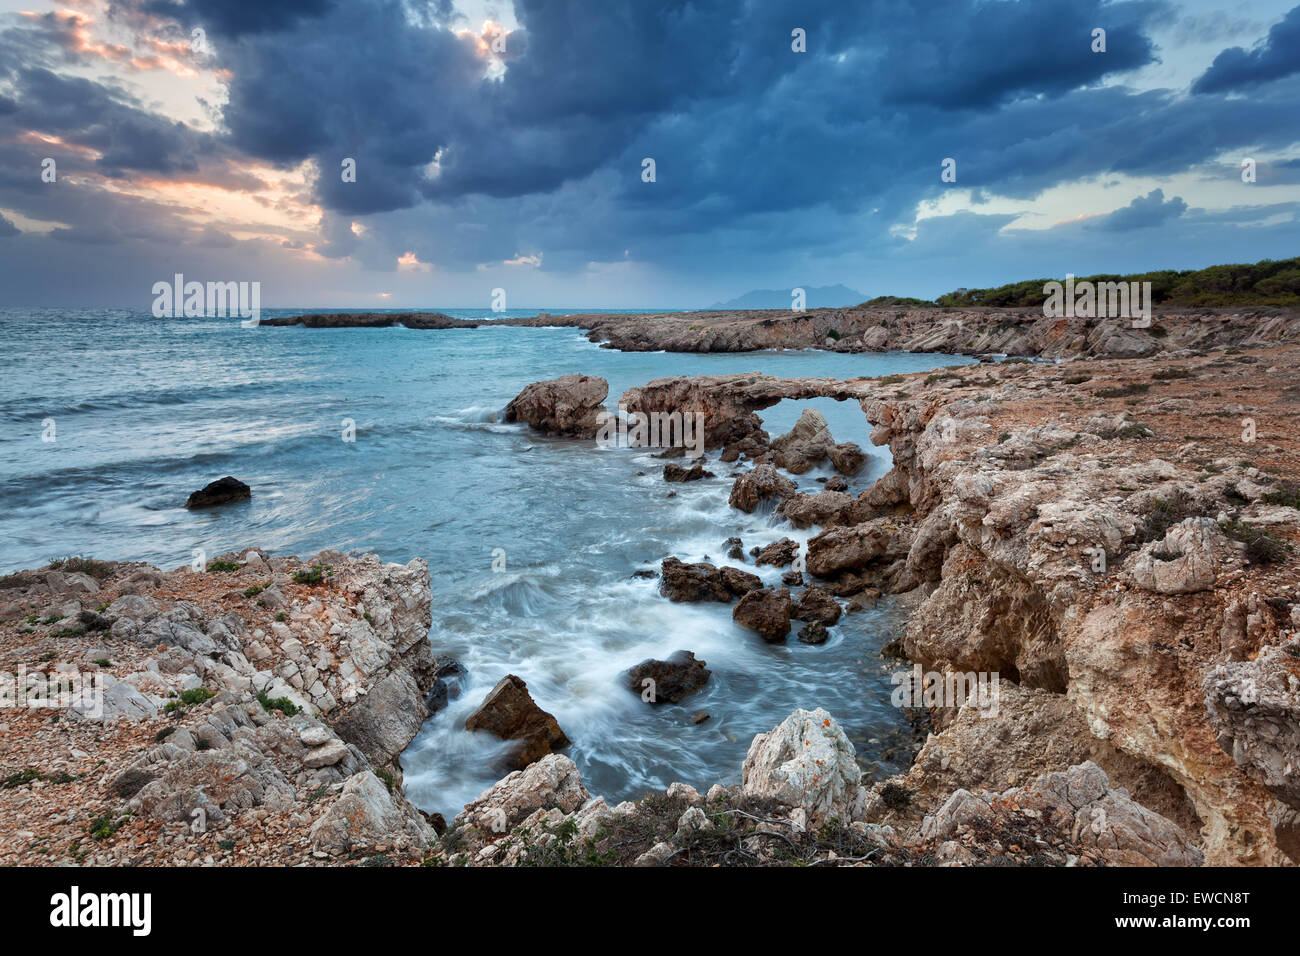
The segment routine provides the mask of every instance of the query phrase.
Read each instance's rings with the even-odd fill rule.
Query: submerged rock
[[[625,686],[645,698],[647,693],[651,692],[648,700],[650,704],[676,703],[703,687],[711,675],[704,662],[696,658],[692,652],[683,650],[674,653],[665,660],[646,659],[624,673]],[[645,686],[646,679],[654,683]]]
[[[251,498],[251,487],[232,476],[226,476],[205,486],[200,490],[192,493],[188,498],[185,505],[187,509],[205,508],[240,500],[247,500]]]
[[[686,482],[715,477],[714,473],[706,470],[699,463],[688,468],[671,463],[664,466],[663,479],[668,482]]]
[[[514,675],[506,675],[489,693],[481,705],[466,719],[465,728],[471,731],[484,730],[504,740],[518,740],[522,746],[511,757],[516,769],[522,769],[557,749],[567,746],[570,742],[559,726],[554,716],[543,710],[535,703],[528,692],[526,682]]]

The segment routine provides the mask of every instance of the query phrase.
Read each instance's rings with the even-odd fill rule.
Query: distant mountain
[[[735,299],[709,306],[710,310],[778,309],[790,309],[792,302],[793,288],[773,290],[753,290]],[[862,303],[867,297],[861,293],[839,284],[825,287],[804,287],[806,307],[810,309],[852,306]]]

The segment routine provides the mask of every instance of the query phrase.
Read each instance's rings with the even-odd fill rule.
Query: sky
[[[843,284],[864,293],[921,296],[1042,276],[1191,268],[1300,255],[1300,10],[1289,3],[1150,0],[854,0],[663,2],[656,0],[63,0],[0,0],[0,305],[151,308],[154,284],[181,272],[188,281],[260,281],[263,308],[488,308],[495,299],[509,308],[700,308],[753,290]]]

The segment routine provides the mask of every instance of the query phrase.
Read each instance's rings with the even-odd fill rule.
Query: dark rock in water
[[[686,448],[681,445],[674,445],[653,456],[660,459],[685,457]]]
[[[791,601],[788,589],[776,589],[765,588],[748,592],[733,609],[733,619],[741,626],[758,633],[769,642],[784,641],[790,630],[790,619]]]
[[[832,463],[841,474],[854,475],[860,470],[866,459],[866,455],[858,445],[852,442],[844,442],[836,445],[827,451]]]
[[[521,770],[537,760],[569,744],[569,740],[559,726],[554,716],[543,710],[533,701],[523,680],[514,675],[506,675],[489,693],[482,704],[466,719],[465,728],[471,731],[484,730],[502,739],[519,741],[521,746],[512,757],[512,768]]]
[[[757,566],[770,565],[780,567],[792,564],[799,550],[799,543],[786,537],[778,541],[768,545],[761,550],[754,561]]]
[[[459,698],[465,673],[463,666],[451,657],[440,656],[434,659],[434,681],[426,697],[425,705],[431,715],[445,708],[450,700]]]
[[[812,645],[819,645],[824,643],[828,638],[828,632],[825,626],[819,622],[814,621],[807,624],[799,630],[797,637],[800,642]]]
[[[439,837],[447,830],[447,824],[442,814],[438,813],[427,813],[423,811],[419,811],[424,819]]]
[[[665,660],[647,659],[624,673],[625,684],[631,690],[643,696],[649,691],[653,691],[649,704],[677,703],[706,684],[711,674],[704,661],[698,660],[690,651],[676,651]],[[654,682],[648,688],[644,683],[647,679]]]
[[[633,572],[630,578],[641,579],[654,579],[657,575],[653,570],[645,569],[640,569]]]
[[[691,719],[692,724],[697,725],[710,719],[710,715],[706,712],[701,711],[695,714]]]
[[[663,476],[664,480],[670,482],[684,482],[715,477],[714,473],[706,470],[699,463],[689,468],[670,463],[664,467]]]
[[[226,476],[207,485],[202,489],[191,494],[187,500],[185,507],[191,509],[209,507],[240,500],[247,500],[251,498],[251,488],[232,476]]]
[[[802,572],[796,571],[788,571],[783,574],[782,579],[782,583],[788,587],[802,586],[804,581]]]
[[[608,383],[603,378],[574,374],[569,374],[557,379],[530,384],[506,406],[504,417],[506,422],[522,421],[539,430],[556,435],[583,438],[595,438],[601,429],[600,416],[608,390]]]
[[[674,557],[664,559],[661,568],[660,592],[674,602],[714,601],[728,602],[762,586],[761,581],[756,575],[731,567],[718,568],[708,563],[687,564]]]
[[[796,619],[807,622],[815,622],[832,627],[841,617],[842,609],[831,593],[817,586],[810,586],[800,594],[792,609],[791,616]]]
[[[747,513],[753,513],[762,502],[773,500],[781,500],[797,493],[797,487],[793,481],[777,472],[771,464],[759,464],[751,471],[744,474],[735,481],[729,497],[729,505]]]
[[[744,558],[743,543],[741,538],[737,537],[731,537],[724,542],[724,546],[728,548],[727,557],[733,560],[739,560],[743,562]]]
[[[826,481],[823,490],[844,492],[848,487],[848,482],[842,477],[837,475]]]

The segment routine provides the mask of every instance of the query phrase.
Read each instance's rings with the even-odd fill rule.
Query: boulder
[[[858,513],[863,510],[851,496],[840,491],[824,490],[814,495],[796,494],[783,500],[776,508],[776,514],[786,519],[796,528],[807,528],[812,526],[827,527],[854,524]]]
[[[836,446],[825,419],[820,412],[810,408],[804,410],[795,426],[787,433],[771,441],[771,447],[775,455],[776,464],[793,474],[803,474],[826,459],[831,450]]]
[[[666,482],[686,482],[715,477],[714,473],[706,470],[699,463],[688,468],[671,463],[664,466],[663,477]]]
[[[528,692],[526,683],[515,675],[506,675],[489,693],[481,705],[466,719],[465,728],[471,731],[484,730],[504,740],[517,740],[521,745],[512,757],[515,769],[522,769],[555,750],[567,746],[569,741],[553,716],[540,708],[533,700]]]
[[[757,576],[739,569],[728,567],[718,568],[708,563],[685,564],[673,556],[662,561],[660,591],[674,602],[716,601],[728,603],[732,600],[762,586],[761,580]]]
[[[809,824],[815,826],[833,819],[846,824],[860,817],[867,796],[853,746],[835,719],[824,708],[811,711],[797,710],[770,732],[754,737],[742,768],[742,790],[748,796],[774,800],[789,807],[803,809]]]
[[[665,660],[647,659],[624,673],[625,685],[631,690],[643,696],[648,688],[643,682],[647,679],[653,681],[649,689],[653,690],[649,703],[677,703],[706,684],[711,674],[703,661],[697,659],[692,652],[683,650],[674,653]]]
[[[826,626],[819,622],[814,621],[806,624],[798,631],[797,638],[802,643],[813,645],[819,645],[825,643],[829,636]]]
[[[836,470],[845,475],[856,475],[866,461],[866,455],[856,443],[844,442],[835,445],[826,452]],[[843,484],[841,479],[832,479],[835,481],[839,481]]]
[[[769,642],[783,641],[789,632],[791,604],[789,590],[784,588],[778,589],[764,588],[751,591],[741,598],[733,610],[733,618],[740,626],[756,632]]]
[[[248,485],[231,476],[226,476],[204,486],[201,490],[191,493],[184,506],[188,509],[204,508],[241,500],[251,499],[251,490]]]
[[[343,741],[356,745],[376,767],[383,767],[400,754],[414,738],[429,713],[424,702],[425,697],[410,672],[396,669],[373,686],[370,691],[332,722],[333,729]]]
[[[367,770],[349,777],[338,797],[322,817],[310,828],[309,837],[314,850],[332,855],[373,849],[379,845],[390,846],[395,843],[421,846],[434,839],[434,832],[416,810],[399,797],[395,797],[373,772]]]
[[[841,617],[842,609],[831,593],[817,586],[810,586],[802,592],[792,606],[791,617],[804,622],[815,622],[827,626],[834,626]]]
[[[549,754],[522,770],[512,772],[465,806],[453,821],[453,827],[471,825],[488,834],[503,834],[538,810],[558,809],[565,813],[574,813],[591,799],[575,763],[565,755]]]
[[[795,483],[779,473],[773,465],[765,463],[757,465],[750,471],[736,479],[729,496],[729,505],[746,513],[753,513],[761,503],[774,500],[778,501],[795,494],[797,490]]]
[[[782,567],[792,564],[799,552],[799,543],[787,537],[772,543],[761,549],[755,560],[755,566],[770,565]]]
[[[827,577],[842,571],[855,571],[863,569],[872,561],[886,554],[890,541],[888,533],[878,525],[869,523],[848,527],[829,528],[808,541],[807,568],[811,573],[820,577]]]
[[[592,438],[601,430],[602,405],[608,393],[608,383],[602,378],[571,373],[557,379],[533,383],[524,388],[505,408],[505,422],[522,421],[539,430],[550,434],[569,437]]]

